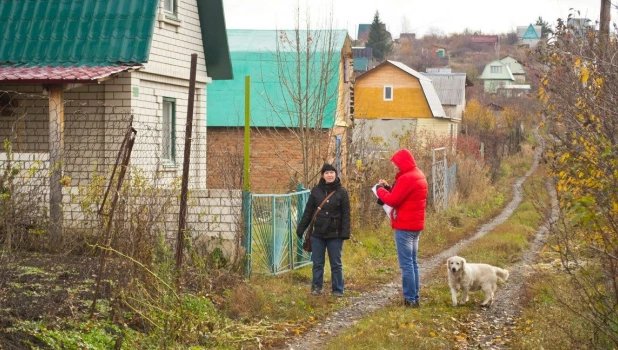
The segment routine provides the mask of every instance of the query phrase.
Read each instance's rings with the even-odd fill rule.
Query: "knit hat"
[[[321,175],[325,175],[323,174],[327,171],[334,171],[337,175],[337,169],[332,165],[328,163],[325,163],[321,169]]]

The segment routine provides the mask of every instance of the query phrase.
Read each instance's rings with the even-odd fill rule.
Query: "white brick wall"
[[[142,169],[152,178],[164,185],[181,176],[184,151],[185,133],[191,54],[198,53],[196,94],[189,183],[193,198],[189,211],[188,225],[198,235],[203,233],[210,238],[232,239],[236,235],[241,214],[241,193],[206,189],[206,85],[210,80],[207,75],[196,0],[178,0],[178,22],[166,18],[161,0],[148,62],[143,69],[129,73],[122,73],[100,84],[83,85],[65,92],[64,98],[68,101],[65,110],[65,154],[64,175],[71,177],[71,187],[65,187],[65,217],[77,221],[83,217],[79,205],[70,203],[77,190],[76,186],[89,184],[93,173],[105,174],[115,162],[119,146],[123,139],[126,121],[130,115],[134,115],[134,126],[138,132],[130,163]],[[48,152],[49,131],[48,102],[41,86],[0,86],[0,91],[5,90],[36,94],[38,97],[25,101],[15,115],[28,115],[16,121],[13,117],[0,117],[0,138],[13,138],[19,152]],[[163,167],[160,160],[162,103],[164,97],[176,98],[176,167]],[[173,215],[165,226],[168,234],[177,230],[177,215]]]

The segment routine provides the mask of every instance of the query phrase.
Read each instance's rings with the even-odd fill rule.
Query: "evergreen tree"
[[[551,27],[548,22],[543,20],[542,17],[539,16],[535,24],[535,25],[543,27],[541,29],[541,37],[543,38],[547,38],[549,34],[553,34]]]
[[[378,11],[376,11],[374,17],[373,21],[371,25],[368,40],[366,46],[373,48],[373,58],[381,62],[385,60],[386,56],[390,54],[393,50],[392,43],[390,36],[386,30],[384,25],[380,20]]]

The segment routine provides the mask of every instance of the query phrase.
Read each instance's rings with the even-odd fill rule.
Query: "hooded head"
[[[392,156],[391,160],[399,169],[401,173],[404,173],[412,170],[416,167],[416,163],[414,158],[410,151],[406,149],[400,149]]]

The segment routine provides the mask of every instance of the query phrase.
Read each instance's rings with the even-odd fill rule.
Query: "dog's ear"
[[[462,268],[463,270],[463,266],[464,267],[466,263],[466,259],[462,257],[461,260]]]

